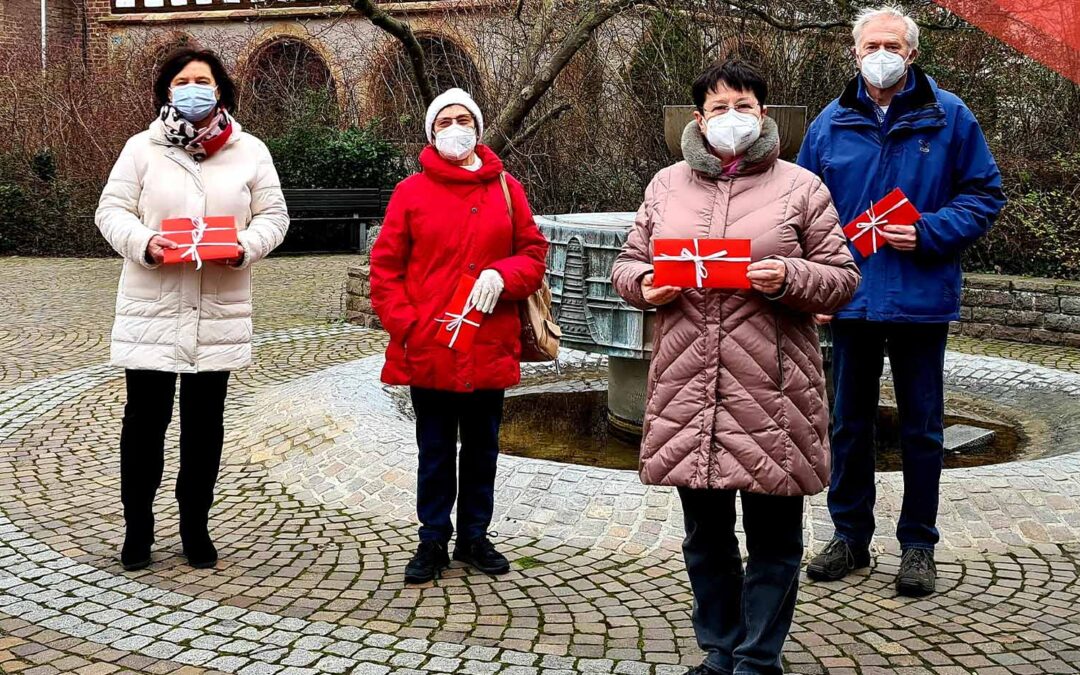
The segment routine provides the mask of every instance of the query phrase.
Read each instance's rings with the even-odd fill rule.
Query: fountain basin
[[[571,464],[637,471],[640,438],[609,418],[609,392],[603,390],[533,393],[507,397],[505,406],[500,448],[504,454]],[[946,469],[991,465],[1014,461],[1021,457],[1026,447],[1026,436],[1020,427],[1003,416],[993,419],[954,403],[945,417],[946,428],[970,427],[992,432],[982,445],[945,452],[944,463]],[[899,423],[895,406],[883,405],[879,409],[875,442],[877,471],[900,471],[901,463]]]

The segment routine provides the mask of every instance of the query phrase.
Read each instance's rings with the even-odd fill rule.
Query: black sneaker
[[[500,575],[508,573],[510,569],[510,564],[506,557],[499,553],[487,537],[483,537],[472,540],[458,541],[454,549],[453,559],[467,564],[482,572],[491,575]]]
[[[446,546],[440,542],[432,541],[422,541],[413,557],[405,568],[405,582],[409,584],[417,584],[429,582],[439,576],[442,570],[449,566],[449,559]]]
[[[933,552],[925,549],[912,548],[903,551],[901,565],[896,578],[896,590],[899,595],[914,597],[923,597],[933,594],[936,589],[936,566],[933,556]]]
[[[685,675],[720,675],[719,671],[712,669],[703,663],[700,665],[692,668],[686,671]]]
[[[843,578],[853,570],[869,567],[870,563],[870,554],[868,549],[854,549],[844,540],[834,537],[821,553],[814,557],[807,566],[807,576],[811,579],[817,581],[835,581]]]

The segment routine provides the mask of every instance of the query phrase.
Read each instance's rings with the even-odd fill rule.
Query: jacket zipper
[[[783,344],[783,335],[781,331],[780,320],[779,314],[775,314],[774,321],[776,336],[777,362],[779,373],[779,388],[781,393],[784,393],[785,382]]]
[[[706,487],[712,488],[713,483],[712,478],[714,465],[717,461],[718,450],[713,447],[714,439],[716,435],[715,424],[717,410],[721,403],[720,383],[722,375],[720,371],[723,367],[723,362],[721,348],[723,319],[723,303],[720,303],[719,320],[717,328],[717,364],[718,368],[714,386],[714,403],[710,428],[708,460],[708,466]],[[721,236],[726,237],[729,222],[730,208],[730,203],[733,193],[734,176],[727,183],[728,192],[725,205],[723,230]],[[708,308],[706,303],[706,316],[708,316]],[[720,190],[720,184],[717,184],[717,189]]]

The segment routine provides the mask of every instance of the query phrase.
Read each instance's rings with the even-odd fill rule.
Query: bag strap
[[[499,178],[502,190],[507,206],[511,221],[511,251],[512,255],[515,253],[514,248],[514,227],[513,223],[514,215],[514,209],[506,177],[506,171],[499,173]]]
[[[499,178],[504,196],[511,219],[514,217],[514,208],[512,203],[512,199],[510,194],[505,172],[500,172]]]

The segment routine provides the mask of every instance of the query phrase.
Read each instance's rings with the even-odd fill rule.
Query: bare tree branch
[[[849,27],[850,10],[838,9],[839,16],[817,20],[790,21],[777,14],[768,4],[754,0],[722,0],[714,12],[681,10],[658,6],[665,0],[605,0],[567,5],[554,0],[539,0],[533,4],[518,0],[512,11],[518,22],[524,24],[521,16],[528,6],[531,10],[531,20],[510,89],[512,93],[506,105],[499,111],[485,131],[483,141],[498,153],[512,144],[519,144],[536,133],[535,124],[522,131],[525,121],[542,98],[551,90],[556,80],[601,26],[618,15],[637,9],[650,8],[654,11],[668,12],[676,11],[704,24],[731,20],[731,13],[785,32],[822,31]],[[425,105],[430,103],[435,97],[423,50],[407,20],[393,18],[374,0],[351,0],[352,6],[376,26],[396,38],[403,46],[410,60],[413,77]],[[921,23],[923,27],[942,30],[959,28],[966,25],[954,15],[948,15],[942,23]],[[563,15],[569,20],[569,27],[563,32],[556,32],[556,24]],[[542,118],[544,124],[552,121],[550,113]]]
[[[549,40],[554,27],[555,10],[557,4],[555,0],[542,0],[535,20],[529,33],[515,79],[516,84],[526,82],[535,77],[539,59],[545,45]]]
[[[508,143],[507,147],[519,146],[523,144],[537,133],[545,126],[556,121],[560,118],[567,112],[572,109],[572,105],[568,103],[562,103],[545,113]]]
[[[425,106],[430,104],[435,98],[434,89],[426,71],[425,59],[422,47],[416,38],[410,25],[406,22],[395,19],[382,9],[372,0],[352,0],[352,5],[359,13],[367,18],[376,26],[393,36],[401,43],[409,58],[415,81]]]
[[[761,7],[759,3],[742,0],[724,0],[724,4],[754,17],[773,28],[787,32],[799,32],[809,30],[829,30],[839,28],[849,28],[854,17],[844,16],[838,18],[818,21],[804,21],[792,23],[780,19]],[[954,30],[964,27],[963,22],[955,15],[950,13],[946,21],[940,22],[917,22],[920,27],[932,30]],[[703,13],[696,13],[701,15],[694,18],[707,18]],[[715,22],[716,16],[710,17]]]
[[[591,10],[585,10],[574,26],[569,29],[546,63],[538,68],[536,74],[529,81],[517,83],[517,93],[499,114],[492,125],[485,132],[483,141],[497,153],[504,149],[519,129],[527,116],[536,104],[551,88],[557,77],[573,58],[588,42],[594,32],[607,21],[621,13],[646,4],[653,0],[610,0]]]

